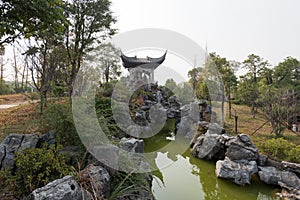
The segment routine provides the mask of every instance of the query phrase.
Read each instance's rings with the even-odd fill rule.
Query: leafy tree
[[[120,55],[121,53],[119,49],[118,49],[110,43],[103,43],[97,47],[91,52],[87,55],[87,60],[95,64],[99,74],[103,74],[103,77],[106,83],[108,83],[110,79],[111,80],[116,80],[121,74]]]
[[[203,68],[197,67],[199,68],[194,68],[188,72],[188,76],[190,79],[189,81],[192,86],[193,90],[193,96],[197,98],[198,99],[204,99],[209,100],[209,93],[205,78],[205,72]]]
[[[174,92],[175,92],[177,88],[176,89],[177,85],[176,82],[171,78],[172,79],[167,79],[165,85],[166,88]]]
[[[196,86],[199,79],[201,75],[202,69],[199,67],[195,68],[194,68],[188,72],[188,76],[190,79],[190,83],[192,84],[193,94],[195,97]]]
[[[278,87],[284,86],[296,89],[297,88],[299,87],[300,83],[300,61],[295,58],[289,57],[287,57],[275,67],[274,72],[274,77],[277,88]]]
[[[237,79],[233,71],[230,67],[230,62],[225,58],[223,58],[215,53],[211,53],[210,52],[208,62],[207,60],[206,66],[208,66],[208,70],[214,70],[215,67],[217,71],[208,71],[208,74],[212,74],[214,77],[216,83],[218,83],[218,87],[220,87],[215,91],[218,91],[222,94],[218,94],[221,96],[221,100],[222,124],[224,127],[225,123],[224,119],[225,117],[225,113],[224,109],[225,105],[225,100],[229,101],[229,114],[231,118],[231,100],[230,102],[231,96],[230,98],[232,88],[237,85]]]
[[[252,92],[252,98],[250,98],[251,102],[250,101],[251,106],[251,110],[252,116],[254,119],[257,111],[257,104],[256,102],[259,96],[259,92],[257,82],[258,84],[258,74],[269,65],[268,62],[259,56],[254,54],[249,54],[251,55],[248,55],[247,59],[243,61],[243,64],[244,68],[248,69],[249,71],[252,75],[252,83],[254,84],[251,84],[252,88],[251,90]]]
[[[250,106],[253,101],[255,101],[255,98],[252,96],[253,92],[253,84],[254,84],[252,80],[252,74],[249,72],[242,76],[241,76],[238,84],[237,93],[237,97],[240,103]]]
[[[272,69],[267,68],[263,68],[260,72],[260,78],[264,80],[264,82],[262,82],[266,85],[270,85],[273,84],[274,80],[273,81],[274,77],[274,70]]]
[[[62,0],[20,0],[16,1],[8,0],[1,0],[0,5],[0,46],[6,43],[10,43],[23,36],[27,38],[34,36],[41,30],[47,30],[50,25],[56,29],[62,29],[65,19],[63,14],[64,10],[63,5],[64,5]]]
[[[180,102],[184,104],[187,104],[193,101],[193,93],[192,88],[190,84],[191,83],[185,82],[178,84],[178,90],[175,94],[177,95]]]
[[[273,129],[272,131],[277,135],[275,136],[280,136],[283,132],[286,127],[291,127],[292,123],[296,123],[296,117],[299,111],[297,107],[297,88],[298,84],[297,75],[297,70],[299,67],[299,61],[296,59],[291,57],[287,57],[284,61],[279,63],[274,69],[263,68],[258,75],[260,75],[258,84],[259,94],[259,98],[256,100],[259,106],[265,116],[271,124]]]
[[[224,71],[222,73],[222,79],[224,83],[225,90],[226,96],[226,98],[228,102],[228,107],[229,117],[231,120],[232,116],[232,108],[231,95],[233,92],[233,91],[237,85],[237,78],[233,72],[230,68],[226,68],[228,69],[224,69]]]
[[[93,49],[93,45],[97,42],[100,43],[106,38],[114,34],[116,30],[111,27],[117,21],[112,15],[110,8],[111,2],[108,0],[70,0],[67,6],[66,14],[69,22],[67,28],[65,43],[68,54],[69,64],[70,62],[70,67],[67,72],[68,76],[69,94],[72,95],[73,87],[73,83],[79,70],[80,70],[82,62],[84,56],[89,50]]]

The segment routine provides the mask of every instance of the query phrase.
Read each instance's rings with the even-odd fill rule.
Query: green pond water
[[[279,191],[278,189],[272,186],[265,184],[255,177],[253,177],[251,185],[243,186],[239,186],[227,180],[216,178],[215,171],[215,162],[202,160],[195,158],[191,156],[188,147],[189,141],[178,137],[173,141],[166,140],[166,134],[161,134],[145,140],[145,153],[153,153],[154,160],[152,164],[156,165],[157,170],[152,173],[154,177],[152,184],[152,190],[154,195],[157,200],[237,200],[275,200],[275,193]]]

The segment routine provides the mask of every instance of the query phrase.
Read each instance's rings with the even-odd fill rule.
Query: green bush
[[[65,92],[67,92],[67,87],[65,86],[54,85],[52,88],[52,91],[51,91],[54,96],[57,97],[63,97],[65,96]]]
[[[113,117],[111,102],[110,98],[100,97],[102,98],[97,97],[95,100],[96,113],[98,118],[99,123],[102,129],[106,135],[120,136],[121,130],[116,123]]]
[[[291,149],[288,153],[289,160],[292,162],[295,162],[300,163],[300,146],[295,146],[295,147]]]
[[[44,111],[43,118],[43,122],[44,126],[48,126],[45,128],[49,130],[51,129],[55,129],[56,131],[56,139],[58,143],[64,146],[80,146],[82,145],[80,139],[78,135],[75,127],[72,113],[71,106],[68,102],[65,102],[61,103],[55,103],[48,106]]]
[[[64,101],[62,102],[58,102],[51,104],[46,108],[45,109],[43,114],[41,123],[44,127],[42,128],[45,130],[53,130],[53,128],[56,132],[56,142],[61,145],[65,147],[66,146],[77,146],[79,149],[78,156],[76,156],[76,159],[81,159],[86,150],[85,146],[83,145],[79,136],[76,129],[73,118],[71,106],[69,102],[68,101]]]
[[[10,175],[2,173],[2,181],[5,176],[5,182],[14,192],[16,196],[20,197],[25,196],[32,192],[34,189],[45,186],[48,183],[59,178],[61,178],[73,172],[72,168],[66,164],[68,159],[66,155],[58,153],[62,147],[56,147],[51,144],[49,148],[43,147],[44,148],[26,149],[17,153],[15,159],[16,169],[14,174]]]
[[[273,139],[265,141],[258,142],[258,147],[261,152],[266,154],[270,156],[272,158],[280,160],[284,160],[293,162],[297,162],[300,163],[300,146],[298,146],[282,138],[275,138],[277,139]]]

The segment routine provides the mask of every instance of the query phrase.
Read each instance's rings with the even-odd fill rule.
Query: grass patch
[[[0,105],[7,104],[13,104],[18,102],[22,102],[30,100],[30,98],[22,94],[11,94],[7,95],[0,95]]]
[[[233,114],[232,119],[229,119],[227,107],[226,108],[227,114],[225,120],[226,127],[226,131],[230,134],[234,135],[234,116],[235,111],[238,116],[238,133],[242,133],[246,134],[250,136],[253,142],[259,149],[261,153],[267,153],[266,147],[263,147],[261,144],[268,141],[273,141],[274,144],[273,138],[274,139],[276,134],[271,134],[272,128],[270,123],[266,123],[263,127],[253,134],[254,131],[267,121],[267,120],[260,111],[257,113],[256,118],[253,119],[251,115],[251,111],[249,107],[244,105],[233,105],[233,109],[232,114]],[[290,130],[286,129],[283,134],[283,139],[290,143],[294,145],[300,145],[300,137]],[[279,157],[268,153],[271,157],[279,159]],[[289,160],[295,160],[294,158]],[[285,157],[281,158],[284,159]]]
[[[32,133],[41,132],[38,120],[39,116],[38,111],[38,104],[36,103],[29,103],[27,104],[23,104],[19,106],[7,109],[0,112],[0,141],[1,141],[7,136],[11,133]]]

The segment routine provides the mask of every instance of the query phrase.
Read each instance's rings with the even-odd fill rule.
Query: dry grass
[[[16,104],[21,102],[28,101],[29,99],[28,97],[22,94],[12,94],[8,95],[0,95],[0,105],[7,104]]]
[[[273,134],[271,134],[272,129],[269,123],[267,123],[261,128],[256,132],[254,134],[252,133],[267,121],[267,120],[263,115],[263,114],[259,112],[254,119],[252,118],[250,108],[246,106],[242,105],[233,105],[234,110],[235,110],[238,117],[238,132],[240,133],[244,133],[250,135],[254,142],[262,140],[274,138],[276,136]],[[288,140],[295,143],[295,144],[300,145],[300,137],[290,130],[286,129],[284,132],[284,137]],[[226,129],[230,134],[234,134],[234,118],[232,115],[232,119],[229,119],[228,113],[227,112],[226,121]],[[232,113],[234,116],[234,111]]]
[[[39,128],[38,117],[39,119],[38,103],[25,103],[27,104],[22,104],[18,106],[3,110],[0,111],[0,141],[2,141],[5,137],[11,133],[33,133],[38,132]]]

